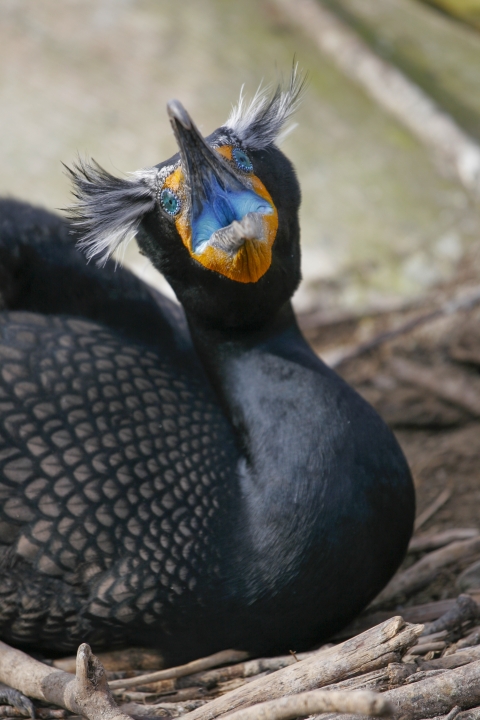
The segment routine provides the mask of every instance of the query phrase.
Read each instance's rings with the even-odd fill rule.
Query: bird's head
[[[274,315],[292,295],[300,280],[300,259],[298,214],[300,191],[292,165],[274,143],[297,106],[304,84],[294,69],[287,88],[278,87],[272,96],[260,91],[248,105],[242,98],[226,123],[206,138],[202,136],[188,113],[178,101],[171,101],[166,108],[180,150],[175,156],[155,167],[133,173],[126,179],[115,178],[95,164],[78,163],[71,171],[78,201],[72,212],[73,222],[83,233],[79,244],[89,257],[104,263],[121,243],[136,235],[140,249],[171,284],[187,313],[214,325],[232,327],[259,326]]]

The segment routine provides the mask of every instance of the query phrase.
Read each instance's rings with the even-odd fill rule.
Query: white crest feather
[[[299,73],[297,64],[293,67],[288,86],[284,89],[280,83],[272,94],[270,87],[259,87],[251,101],[247,104],[244,94],[244,88],[242,87],[238,104],[233,109],[225,125],[229,129],[234,133],[245,147],[257,150],[267,147],[275,142],[281,133],[286,123],[297,110],[302,98],[305,87],[306,77]]]
[[[158,169],[153,168],[132,173],[126,178],[115,178],[93,161],[90,163],[80,160],[71,168],[67,168],[73,181],[74,188],[73,192],[77,200],[77,204],[69,209],[69,217],[73,225],[83,233],[78,245],[85,253],[88,259],[96,258],[98,264],[102,266],[122,243],[128,243],[135,235],[143,216],[154,208],[158,184]]]

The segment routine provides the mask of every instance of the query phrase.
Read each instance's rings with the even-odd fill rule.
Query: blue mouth
[[[204,187],[206,198],[203,204],[200,214],[192,219],[192,251],[197,253],[216,231],[229,225],[235,220],[240,222],[248,213],[258,213],[264,215],[273,215],[272,205],[253,191],[248,189],[240,190],[230,190],[222,188],[216,177],[212,175],[207,187]]]

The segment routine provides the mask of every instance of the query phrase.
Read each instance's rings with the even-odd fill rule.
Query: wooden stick
[[[462,712],[457,715],[455,720],[480,720],[480,707],[476,707],[474,708],[470,708],[469,710]]]
[[[429,635],[425,635],[425,629],[422,634],[418,639],[417,645],[424,644],[428,644],[432,642],[441,640],[445,640],[448,634],[448,630],[445,629]]]
[[[32,718],[35,718],[35,707],[29,698],[17,690],[10,687],[4,683],[0,683],[0,702],[15,708],[24,716]]]
[[[241,663],[190,675],[178,680],[177,687],[201,686],[208,689],[213,687],[219,683],[239,678],[248,678],[266,672],[272,672],[287,666],[294,664],[298,660],[302,660],[312,655],[312,651],[307,653],[296,653],[295,656],[289,655],[251,660]],[[325,646],[316,651],[318,653],[329,649],[331,645]]]
[[[400,596],[407,596],[412,594],[423,587],[436,577],[438,570],[460,560],[480,553],[480,537],[476,537],[469,540],[455,542],[428,554],[405,571],[397,574],[374,600],[370,607],[375,608]]]
[[[386,667],[382,668],[335,683],[322,687],[326,691],[339,690],[343,691],[364,690],[372,690],[376,692],[381,692],[389,688],[389,668],[392,666],[398,666],[400,663],[391,663]]]
[[[56,708],[35,708],[35,717],[39,720],[64,720],[67,716],[68,712],[64,709]],[[25,718],[25,714],[17,708],[7,705],[0,705],[0,717],[19,718]]]
[[[466,636],[462,638],[458,641],[456,645],[457,649],[469,648],[480,644],[480,627],[477,626]]]
[[[333,712],[356,713],[371,716],[384,716],[392,713],[394,707],[380,694],[365,690],[353,691],[329,691],[315,690],[310,692],[302,693],[293,696],[280,698],[239,710],[225,716],[230,720],[293,720],[299,717],[309,716],[314,713]]]
[[[423,632],[423,636],[428,636],[443,630],[451,630],[461,626],[465,622],[472,620],[478,617],[479,613],[479,608],[477,604],[470,595],[462,594],[457,597],[455,606],[435,621],[426,624]]]
[[[461,711],[461,707],[457,706],[456,706],[445,716],[444,716],[443,720],[453,720],[458,716]]]
[[[443,657],[427,661],[423,660],[419,661],[418,665],[421,670],[452,669],[480,660],[480,647],[476,646],[476,647],[467,648],[465,649]]]
[[[80,645],[77,653],[76,676],[44,664],[0,641],[0,681],[18,690],[27,696],[60,706],[77,715],[81,715],[90,720],[132,720],[118,708],[108,688],[105,671],[102,665],[92,653],[90,647],[86,644]]]
[[[433,534],[425,534],[414,536],[410,542],[408,552],[412,553],[432,551],[456,541],[466,540],[480,535],[478,528],[453,528]],[[429,515],[428,519],[432,516]]]
[[[399,379],[427,390],[442,399],[466,411],[475,417],[480,417],[480,381],[472,375],[468,375],[463,371],[446,364],[442,367],[428,367],[404,358],[397,357],[390,360],[389,367],[395,376]]]
[[[422,632],[423,626],[406,625],[402,618],[396,617],[381,624],[360,635],[330,649],[313,654],[308,658],[253,681],[214,700],[187,715],[188,720],[212,720],[231,711],[276,698],[293,695],[334,683],[360,673],[365,673],[385,666],[392,662],[399,662],[406,650],[415,644],[417,638]]]
[[[127,688],[167,679],[178,678],[225,664],[239,662],[248,658],[249,654],[243,651],[229,650],[225,650],[203,658],[201,658],[186,664],[147,674],[137,676],[132,678],[116,680],[109,683],[110,689]]]
[[[406,607],[402,611],[403,618],[410,623],[426,623],[435,620],[454,607],[456,603],[456,599],[448,599]],[[348,626],[334,636],[334,640],[338,642],[354,636],[371,628],[393,617],[399,611],[391,610],[378,610],[361,616]],[[478,603],[480,603],[480,592],[471,590],[468,594]]]
[[[447,488],[442,491],[432,503],[416,518],[414,526],[416,532],[421,527],[450,499],[452,492],[450,488]]]
[[[382,697],[391,702],[394,708],[393,718],[397,720],[417,720],[445,715],[457,706],[462,709],[474,707],[480,703],[480,660],[456,669],[439,674],[435,674],[417,682],[413,682],[383,693]],[[337,715],[335,720],[353,720],[357,717],[363,716],[345,715]]]
[[[476,661],[462,667],[409,684],[384,693],[384,697],[391,702],[395,709],[394,716],[414,720],[446,714],[457,705],[463,709],[474,706],[480,703],[480,661]]]
[[[324,690],[364,690],[366,689],[381,692],[403,684],[412,674],[417,672],[417,666],[413,663],[409,664],[403,663],[389,663],[386,667],[356,676],[339,682],[324,686]]]
[[[435,310],[416,317],[407,321],[402,325],[395,329],[381,333],[368,341],[349,348],[343,352],[337,355],[334,361],[329,363],[330,367],[337,368],[381,346],[415,330],[423,325],[431,323],[445,316],[461,310],[469,310],[480,303],[480,294],[476,287],[473,292],[456,298],[450,299]]]
[[[442,641],[437,641],[439,642],[434,642],[418,644],[410,649],[410,655],[424,655],[431,651],[435,651],[434,652],[443,650],[447,647],[446,642]]]
[[[97,658],[102,664],[106,671],[127,671],[132,670],[157,671],[161,669],[165,663],[162,654],[154,649],[132,647],[126,649],[107,652],[97,654]],[[70,656],[53,660],[52,665],[57,668],[71,673],[75,673],[76,665],[76,656]]]

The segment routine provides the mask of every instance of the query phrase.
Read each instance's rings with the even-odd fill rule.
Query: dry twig
[[[272,672],[283,668],[293,664],[298,660],[302,660],[312,655],[312,651],[307,653],[296,653],[295,656],[289,655],[267,658],[261,658],[199,673],[192,674],[180,680],[176,685],[179,687],[201,686],[208,689],[220,683],[232,680],[252,677],[265,672]],[[327,645],[314,652],[319,653],[329,649],[332,645]]]
[[[353,691],[329,691],[315,690],[310,692],[297,694],[293,696],[280,698],[242,709],[225,716],[229,720],[292,720],[296,718],[322,712],[333,712],[356,713],[371,716],[384,716],[392,713],[393,707],[380,694],[365,690]]]
[[[404,620],[410,623],[420,623],[422,624],[436,620],[454,607],[456,603],[456,599],[452,598],[407,607],[403,608],[402,613]],[[399,610],[378,610],[364,615],[362,615],[341,631],[332,638],[338,642],[354,636],[371,628],[393,617]],[[480,591],[472,591],[468,592],[478,604],[480,602]]]
[[[106,671],[153,670],[159,670],[164,664],[164,660],[162,654],[155,650],[150,648],[142,648],[132,647],[128,648],[109,652],[99,653],[96,656]],[[70,656],[53,660],[52,664],[53,666],[66,672],[75,673],[76,665],[76,656]]]
[[[473,647],[471,648],[463,649],[449,655],[427,661],[423,660],[419,662],[419,668],[422,670],[453,669],[480,660],[480,647]]]
[[[405,651],[414,645],[424,626],[407,626],[401,617],[395,617],[356,637],[322,652],[314,653],[308,658],[253,681],[214,700],[187,715],[188,720],[211,720],[232,711],[264,701],[292,695],[325,686],[358,674],[368,672],[385,666],[392,662],[399,662]]]
[[[434,579],[438,571],[442,568],[480,553],[480,537],[476,537],[469,540],[455,542],[428,554],[405,571],[397,573],[377,597],[370,606],[371,608],[378,607],[393,600],[397,597],[409,595],[420,589]]]
[[[474,706],[480,702],[480,661],[476,661],[462,667],[386,692],[383,696],[390,701],[395,708],[394,717],[403,717],[409,720],[414,720],[441,715],[450,712],[456,705],[463,709]]]
[[[147,674],[137,676],[132,678],[116,680],[109,683],[110,689],[126,688],[133,687],[167,679],[178,678],[225,664],[242,661],[248,658],[249,654],[243,651],[225,650],[203,658],[198,659],[186,664]]]
[[[475,528],[454,528],[431,534],[426,534],[414,536],[410,542],[408,551],[412,553],[432,551],[456,541],[467,540],[476,537],[480,534],[479,530]],[[439,495],[435,502],[438,502],[442,495]],[[431,516],[429,514],[428,520]]]
[[[426,624],[423,633],[424,637],[444,630],[451,630],[459,627],[465,622],[473,620],[478,616],[479,608],[477,604],[470,595],[462,594],[457,597],[455,606],[435,621]]]
[[[457,649],[469,648],[480,644],[480,627],[475,627],[469,634],[457,642]]]
[[[417,516],[414,527],[416,531],[422,527],[427,521],[433,517],[436,512],[450,499],[452,492],[450,488],[445,488],[435,499],[421,514]]]
[[[335,354],[335,359],[328,363],[331,367],[337,368],[373,350],[412,332],[423,326],[433,322],[458,311],[471,309],[480,303],[480,293],[476,287],[471,291],[458,297],[450,299],[432,311],[408,320],[403,324],[397,328],[380,333],[366,342],[362,342],[355,346],[350,346],[342,352]],[[275,0],[278,2],[282,2],[286,0]]]
[[[39,699],[67,709],[77,715],[81,715],[90,720],[132,720],[117,707],[109,690],[104,669],[87,644],[80,645],[77,655],[76,676],[46,665],[0,641],[0,681],[32,698]]]
[[[456,707],[463,709],[474,707],[480,702],[480,661],[476,661],[457,669],[433,674],[415,682],[408,683],[400,687],[383,693],[382,697],[391,702],[394,708],[393,718],[407,720],[418,720],[446,715]],[[335,720],[354,720],[355,715],[337,715]],[[321,720],[327,720],[328,716],[324,716]]]
[[[444,400],[465,410],[475,417],[480,417],[480,382],[472,375],[467,377],[464,372],[450,365],[441,367],[428,367],[404,358],[397,357],[390,360],[390,367],[395,377],[403,381],[423,388]]]

